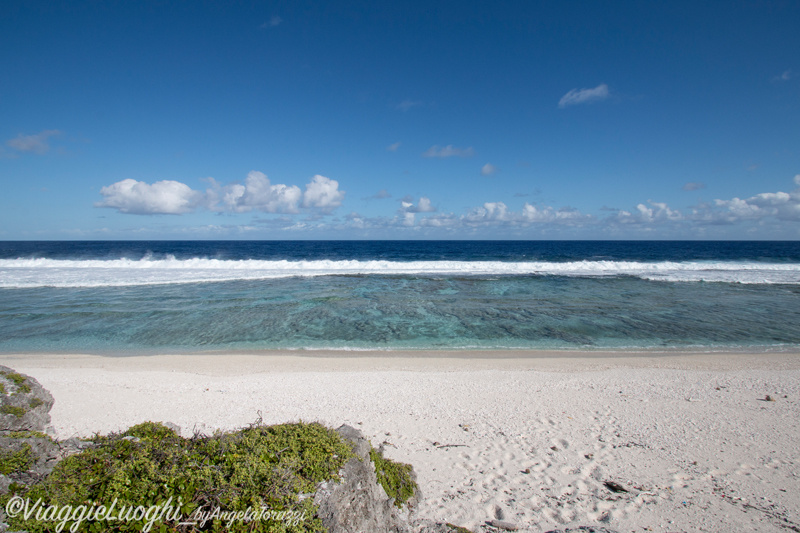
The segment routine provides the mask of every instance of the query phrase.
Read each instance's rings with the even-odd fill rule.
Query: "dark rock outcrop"
[[[8,367],[0,366],[0,494],[7,493],[14,486],[30,485],[42,479],[50,473],[56,463],[62,456],[62,448],[46,433],[52,433],[49,412],[55,402],[52,395],[33,378],[16,372]],[[0,509],[0,531],[6,531],[4,509]]]
[[[377,480],[375,465],[370,458],[371,445],[360,431],[350,426],[344,425],[336,430],[343,438],[353,443],[356,457],[351,458],[340,472],[342,482],[327,482],[320,485],[314,497],[314,501],[319,507],[317,515],[330,533],[453,533],[461,530],[454,526],[429,520],[413,520],[413,513],[422,496],[418,488],[414,495],[401,509],[396,506],[393,498],[389,497]]]
[[[7,493],[11,484],[28,485],[41,479],[49,473],[61,455],[61,447],[45,432],[52,431],[49,412],[54,402],[52,395],[33,378],[16,372],[8,367],[0,366],[0,493]]]
[[[0,366],[0,431],[32,431],[47,432],[50,422],[50,411],[54,402],[52,395],[33,378],[24,374],[20,374],[5,366]]]
[[[62,456],[60,446],[46,435],[34,432],[9,432],[0,435],[0,494],[8,492],[12,483],[19,485],[29,485],[42,479],[50,473],[57,462]]]
[[[320,485],[314,497],[314,501],[319,507],[318,516],[330,533],[357,533],[367,531],[377,533],[407,533],[411,531],[409,523],[410,508],[415,502],[408,504],[404,510],[398,509],[392,500],[378,483],[374,465],[370,459],[370,444],[359,431],[345,424],[336,431],[345,439],[353,443],[356,456],[348,461],[340,473],[342,482],[325,482]]]

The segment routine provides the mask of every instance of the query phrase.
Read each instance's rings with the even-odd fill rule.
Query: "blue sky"
[[[546,239],[799,239],[800,227],[800,2],[349,2],[41,2],[13,0],[0,4],[0,199],[0,239],[430,239],[451,238]]]

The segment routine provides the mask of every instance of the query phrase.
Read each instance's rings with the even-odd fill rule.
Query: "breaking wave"
[[[146,256],[140,259],[74,260],[36,258],[0,259],[0,288],[64,287],[106,287],[278,279],[277,278],[355,275],[466,276],[555,276],[590,277],[630,276],[648,280],[668,282],[714,282],[756,284],[800,284],[800,263],[732,262],[721,261],[651,262],[629,261],[574,261],[570,262],[442,261],[329,260],[231,260],[207,258],[176,259],[172,256],[157,258]]]

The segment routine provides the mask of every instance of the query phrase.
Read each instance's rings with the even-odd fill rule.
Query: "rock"
[[[0,431],[17,431],[21,430],[47,432],[50,422],[49,412],[54,402],[52,395],[33,378],[26,375],[17,373],[12,369],[0,365]]]
[[[354,444],[355,457],[351,458],[340,472],[341,482],[327,482],[320,484],[313,500],[319,507],[317,515],[330,533],[357,533],[361,532],[380,533],[410,533],[409,510],[402,511],[394,505],[394,500],[388,496],[378,483],[374,465],[369,457],[370,445],[361,432],[344,424],[336,430],[341,436]]]
[[[50,473],[57,462],[62,457],[59,445],[47,436],[40,433],[21,432],[7,432],[0,436],[0,485],[0,494],[7,493],[12,482],[21,485],[29,485],[42,479]]]
[[[78,453],[88,448],[95,447],[95,443],[91,441],[78,439],[77,437],[71,437],[73,438],[58,442],[61,449],[61,455],[64,457]]]
[[[52,395],[33,378],[16,372],[10,368],[0,365],[0,493],[7,493],[12,482],[19,485],[28,485],[41,479],[51,472],[54,465],[62,457],[60,445],[44,432],[50,430],[50,417],[49,412],[54,402]]]
[[[329,533],[461,533],[470,531],[453,525],[426,520],[412,520],[413,511],[421,496],[419,490],[401,510],[394,505],[394,500],[387,495],[377,480],[374,463],[370,459],[371,446],[360,431],[350,426],[344,425],[335,430],[345,439],[353,443],[356,457],[350,459],[340,472],[342,482],[328,482],[320,484],[313,500],[319,507],[317,515]]]
[[[448,524],[424,520],[411,523],[412,513],[420,498],[419,490],[401,509],[394,505],[394,499],[388,496],[377,480],[375,466],[370,457],[371,446],[360,431],[344,424],[337,431],[341,437],[353,443],[356,457],[351,458],[340,471],[341,482],[322,482],[313,497],[318,509],[318,516],[329,533],[461,533],[469,530]],[[94,446],[93,442],[73,438],[59,443],[50,438],[45,432],[51,432],[49,412],[54,402],[52,395],[32,377],[17,373],[8,367],[0,366],[0,494],[8,493],[12,484],[29,485],[44,478],[60,459]],[[0,531],[4,531],[5,513],[0,508]],[[180,433],[180,427],[168,424],[176,433]],[[140,440],[135,437],[124,437],[131,440]]]
[[[462,527],[447,523],[436,522],[426,519],[420,519],[413,522],[412,532],[417,533],[474,533],[470,530]]]
[[[606,481],[602,484],[611,491],[617,493],[625,493],[630,491],[620,484],[613,481]]]
[[[505,521],[496,519],[494,519],[487,522],[487,524],[495,528],[504,530],[509,531],[517,531],[518,527],[514,524],[510,522]]]
[[[162,424],[176,433],[176,435],[181,435],[181,427],[178,425],[171,422],[163,422]]]
[[[5,494],[22,486],[31,484],[41,480],[49,474],[62,455],[61,447],[46,433],[53,433],[50,423],[50,411],[54,402],[52,395],[33,378],[16,372],[8,367],[0,366],[0,494]],[[5,531],[5,510],[0,508],[0,530]]]

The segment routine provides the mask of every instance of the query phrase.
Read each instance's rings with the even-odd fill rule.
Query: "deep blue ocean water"
[[[0,242],[0,352],[40,351],[124,354],[285,349],[699,349],[792,349],[800,346],[800,242],[526,241],[195,241],[95,242]]]

